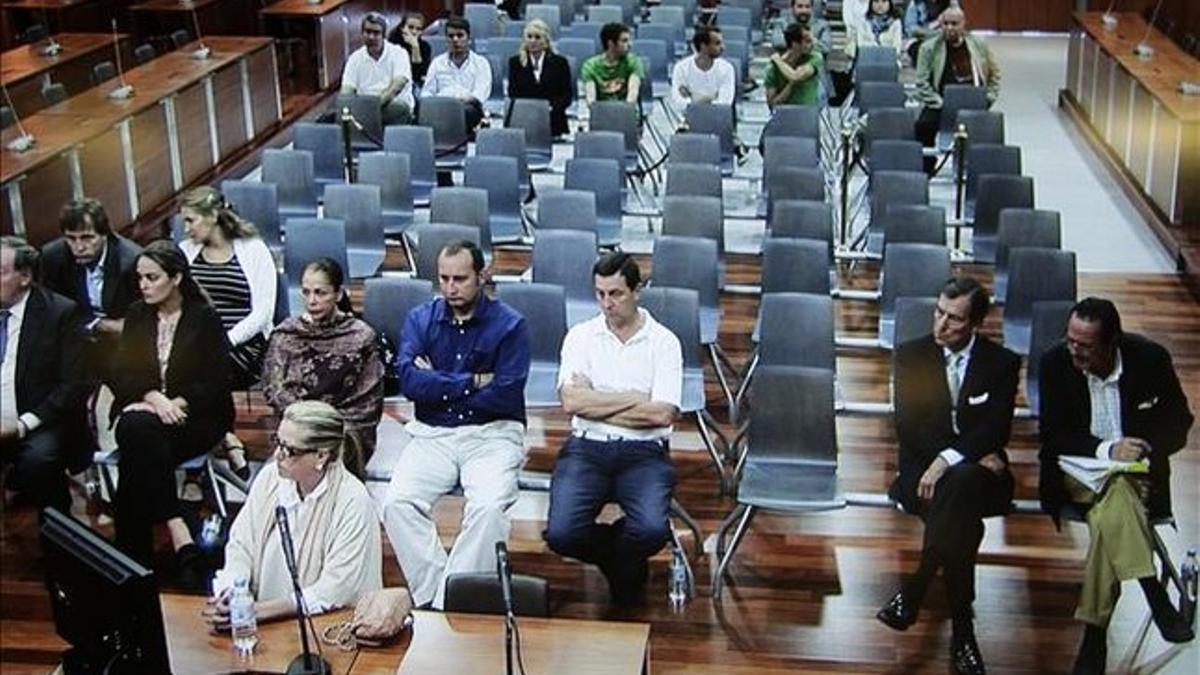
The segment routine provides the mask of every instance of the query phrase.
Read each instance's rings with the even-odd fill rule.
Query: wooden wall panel
[[[104,204],[113,228],[118,230],[131,223],[133,219],[130,208],[127,177],[125,171],[124,157],[118,128],[113,128],[88,141],[79,148],[83,192],[86,196],[98,199]]]
[[[275,53],[270,47],[251,54],[247,59],[254,127],[256,135],[261,133],[279,120],[281,116],[277,94],[278,88],[277,82],[278,72],[275,63]]]
[[[226,158],[248,140],[246,136],[245,117],[241,69],[239,64],[236,63],[217,72],[213,78],[214,96],[217,119],[217,133],[221,159]]]
[[[131,124],[132,146],[139,203],[143,211],[151,205],[157,204],[167,199],[173,191],[172,175],[166,122],[163,106],[157,106],[146,110],[134,117]]]
[[[26,238],[32,245],[39,246],[59,235],[57,217],[62,205],[73,198],[69,164],[66,152],[43,164],[28,174],[20,183],[22,205],[25,216]]]
[[[209,113],[204,91],[204,84],[202,82],[180,92],[175,101],[176,120],[181,157],[183,180],[185,184],[189,183],[212,165],[212,158],[208,117]]]

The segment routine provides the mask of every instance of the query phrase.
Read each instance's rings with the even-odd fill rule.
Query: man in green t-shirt
[[[787,48],[783,53],[773,55],[765,73],[766,99],[769,107],[786,104],[815,105],[819,103],[819,89],[820,73],[824,66],[824,60],[820,53],[814,49],[814,42],[810,27],[793,22],[784,32]]]
[[[580,70],[580,77],[584,84],[586,101],[590,104],[596,101],[615,100],[637,103],[644,72],[640,58],[630,53],[630,29],[621,23],[610,23],[603,26],[599,35],[605,51],[586,60]]]

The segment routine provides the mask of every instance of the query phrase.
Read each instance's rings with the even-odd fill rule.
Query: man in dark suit
[[[136,280],[135,261],[142,248],[112,231],[104,208],[98,200],[85,198],[67,203],[61,210],[59,219],[62,236],[46,244],[41,255],[40,283],[46,288],[74,301],[80,308],[84,317],[87,342],[84,358],[93,376],[107,377],[105,362],[114,354],[122,331],[125,312],[129,305],[140,298]]]
[[[1065,340],[1043,354],[1040,373],[1041,497],[1043,508],[1057,521],[1065,506],[1085,512],[1091,538],[1080,602],[1074,616],[1086,625],[1083,643],[1075,665],[1074,673],[1104,673],[1106,657],[1106,628],[1119,595],[1121,581],[1138,578],[1163,638],[1171,642],[1185,642],[1195,637],[1192,629],[1171,604],[1163,586],[1156,581],[1150,521],[1171,515],[1169,457],[1185,445],[1193,417],[1166,349],[1142,336],[1123,333],[1117,308],[1108,300],[1088,297],[1075,305],[1070,314]],[[1122,473],[1109,479],[1098,495],[1062,471],[1058,461],[1064,454],[1128,462],[1149,459],[1149,475],[1144,478]]]
[[[5,464],[11,463],[5,486],[5,498],[8,503],[20,492],[43,506],[55,506],[66,512],[71,507],[64,469],[68,463],[66,437],[68,431],[81,423],[83,386],[78,374],[80,369],[80,325],[77,307],[74,302],[35,284],[33,280],[39,256],[37,250],[19,237],[0,237],[0,456]]]
[[[1009,436],[1020,363],[1018,356],[977,332],[990,308],[987,293],[973,278],[955,277],[945,283],[935,307],[932,335],[899,345],[894,358],[895,400],[895,423],[899,444],[899,474],[889,493],[907,512],[919,515],[926,523],[919,569],[877,614],[877,619],[897,630],[904,630],[914,623],[927,588],[940,567],[943,573],[953,624],[951,659],[955,673],[984,673],[984,666],[973,632],[974,569],[977,552],[984,533],[983,518],[1005,513],[1011,505],[1013,482],[1004,448]]]

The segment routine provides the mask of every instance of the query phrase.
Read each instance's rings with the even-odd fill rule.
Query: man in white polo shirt
[[[572,433],[558,455],[552,480],[546,541],[554,552],[598,565],[608,581],[613,603],[628,606],[639,602],[647,575],[647,560],[670,539],[668,516],[675,475],[666,447],[680,405],[682,384],[682,355],[678,338],[638,305],[641,280],[638,266],[630,254],[617,252],[603,257],[593,267],[594,290],[603,313],[570,329],[561,351],[559,391],[564,410],[572,414]],[[595,523],[596,516],[607,501],[617,501],[625,516],[611,524]]]
[[[368,12],[361,21],[363,46],[351,54],[345,65],[342,78],[341,93],[348,95],[378,96],[381,102],[382,120],[385,125],[403,125],[410,121],[414,103],[411,64],[407,51],[399,46],[386,41],[387,25],[386,18],[378,12]]]
[[[724,47],[722,33],[717,28],[696,27],[692,41],[694,54],[677,62],[674,67],[671,82],[671,103],[677,110],[683,111],[689,103],[708,103],[732,106],[734,100],[736,79],[732,64],[721,57]]]
[[[488,59],[470,50],[470,24],[465,18],[451,17],[445,21],[445,32],[447,39],[447,52],[435,57],[430,65],[421,97],[451,97],[463,100],[465,107],[465,121],[468,132],[473,132],[480,124],[484,115],[483,104],[491,95],[493,74]]]

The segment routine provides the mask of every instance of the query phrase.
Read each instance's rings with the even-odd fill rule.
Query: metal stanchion
[[[841,135],[842,169],[840,179],[840,210],[841,222],[840,247],[844,249],[848,246],[850,218],[849,200],[850,176],[852,168],[852,150],[853,130],[849,124],[842,124]]]
[[[955,185],[955,226],[954,247],[955,251],[961,251],[961,234],[965,216],[965,152],[968,135],[965,125],[959,124],[954,137]]]
[[[353,163],[352,144],[352,134],[351,127],[353,126],[361,131],[362,127],[357,121],[352,114],[349,107],[342,107],[340,111],[339,120],[341,126],[343,147],[343,161],[347,178],[350,183],[356,182],[355,168]]]

